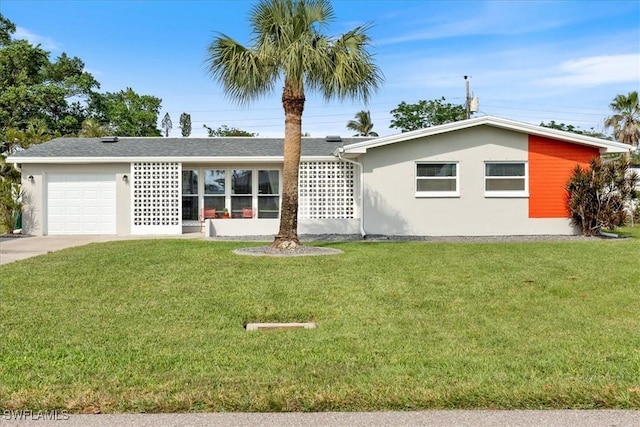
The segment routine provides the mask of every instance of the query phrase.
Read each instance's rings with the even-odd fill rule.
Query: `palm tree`
[[[377,137],[378,135],[376,132],[372,131],[374,125],[371,121],[370,112],[365,110],[358,112],[355,116],[355,120],[351,120],[347,123],[346,127],[351,130],[358,132],[353,136],[370,136]]]
[[[616,140],[623,143],[629,144],[633,150],[637,150],[640,137],[640,108],[637,91],[633,91],[626,95],[618,94],[610,105],[611,109],[616,113],[605,119],[604,123],[606,128],[613,128],[613,135]]]
[[[260,0],[252,9],[249,17],[253,35],[253,46],[246,47],[224,34],[217,35],[209,46],[206,60],[210,76],[221,83],[227,95],[240,104],[246,105],[271,93],[282,84],[283,90],[281,99],[285,117],[282,206],[279,231],[271,247],[278,249],[292,249],[300,244],[297,233],[298,197],[298,174],[300,159],[302,127],[302,118],[305,102],[305,87],[320,92],[327,101],[335,98],[340,100],[349,99],[367,101],[382,81],[382,76],[367,50],[370,40],[366,33],[368,25],[358,27],[336,38],[325,35],[320,31],[334,20],[334,10],[328,0]]]
[[[87,118],[82,122],[82,126],[79,135],[81,137],[88,138],[92,138],[105,136],[111,132],[109,125],[102,125],[95,119],[91,118]]]

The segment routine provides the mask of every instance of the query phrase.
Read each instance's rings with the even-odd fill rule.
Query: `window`
[[[242,218],[247,209],[253,209],[252,196],[252,175],[252,170],[233,169],[231,176],[231,218]]]
[[[182,204],[183,210],[182,217],[183,221],[198,221],[204,209],[215,209],[216,218],[222,218],[226,208],[232,218],[247,219],[254,218],[275,219],[279,218],[280,208],[280,171],[276,169],[236,169],[195,168],[182,170]]]
[[[279,214],[279,170],[259,170],[258,175],[258,218],[278,218]]]
[[[182,220],[198,220],[199,216],[198,177],[198,171],[194,170],[182,170]]]
[[[485,162],[485,195],[496,197],[517,197],[528,196],[527,179],[527,162]]]
[[[453,161],[448,163],[420,163],[416,164],[416,196],[423,197],[454,197],[459,195],[458,184],[458,165]]]
[[[216,210],[216,217],[221,217],[225,208],[226,203],[225,188],[226,188],[225,181],[225,170],[204,170],[204,209],[215,208]]]

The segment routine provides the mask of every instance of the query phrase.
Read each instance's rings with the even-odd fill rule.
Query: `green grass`
[[[231,251],[247,243],[180,240],[119,241],[65,250],[0,267],[0,409],[61,410],[79,411],[96,406],[104,412],[406,410],[433,408],[640,408],[640,239],[602,240],[578,242],[486,244],[391,242],[330,243],[345,254],[321,257],[273,258],[237,256]],[[254,321],[317,321],[318,329],[246,332],[242,324]]]
[[[624,227],[621,227],[615,230],[613,230],[613,232],[618,234],[623,237],[630,237],[638,239],[640,239],[640,224],[634,224],[634,226],[633,227],[629,225]]]

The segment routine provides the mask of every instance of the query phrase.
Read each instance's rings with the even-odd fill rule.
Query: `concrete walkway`
[[[47,236],[17,237],[0,237],[0,266],[12,262],[72,247],[86,245],[92,243],[119,240],[166,238],[202,238],[204,234],[198,233],[191,233],[178,236],[121,236],[87,235]]]
[[[58,425],[68,427],[109,427],[146,426],[163,427],[216,426],[220,427],[253,426],[306,427],[314,426],[343,427],[403,426],[474,427],[538,427],[640,427],[640,411],[622,410],[502,410],[498,411],[484,410],[473,411],[467,410],[435,411],[338,413],[334,412],[318,413],[200,413],[178,414],[110,414],[88,415],[67,415],[63,413],[27,413],[20,422],[14,418],[22,414],[6,412],[0,420],[0,426],[25,426]]]

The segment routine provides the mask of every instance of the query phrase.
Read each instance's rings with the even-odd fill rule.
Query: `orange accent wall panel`
[[[538,136],[529,135],[528,142],[529,186],[529,218],[568,218],[566,185],[576,165],[587,166],[592,158],[599,156],[599,149]]]

